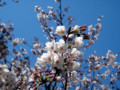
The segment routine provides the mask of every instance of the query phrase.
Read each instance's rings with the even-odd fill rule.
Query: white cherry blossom
[[[66,30],[65,26],[57,26],[55,33],[56,34],[62,36],[64,36],[66,32]]]
[[[73,58],[78,58],[83,57],[83,52],[80,51],[75,48],[73,48],[70,54],[70,57]]]
[[[66,51],[67,47],[67,45],[63,39],[60,39],[59,42],[56,43],[56,50],[60,53],[62,53]]]
[[[80,30],[80,26],[79,25],[75,25],[75,27],[73,27],[72,31],[79,31]]]
[[[79,49],[84,45],[83,38],[84,37],[76,37],[75,40],[75,46]]]
[[[51,63],[52,57],[52,56],[51,52],[47,52],[49,53],[43,53],[43,55],[39,58],[38,56],[37,61],[37,63],[41,65],[42,66],[44,66]]]
[[[45,49],[49,51],[54,51],[56,46],[54,39],[52,42],[47,42],[46,45]]]

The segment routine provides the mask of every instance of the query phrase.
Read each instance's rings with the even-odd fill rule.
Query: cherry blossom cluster
[[[43,47],[43,43],[42,45],[37,37],[34,37],[34,41],[32,45],[33,45],[31,50],[32,54],[36,56],[40,56],[44,51]]]
[[[11,32],[13,31],[13,25],[12,24],[8,25],[4,24],[6,23],[1,23],[0,26],[0,59],[3,59],[4,62],[6,62],[6,55],[10,54],[9,53],[9,50],[7,44],[8,46],[8,40],[12,40],[12,36]]]
[[[50,64],[53,67],[57,67],[57,69],[66,70],[64,69],[72,70],[76,69],[80,67],[80,63],[76,62],[79,59],[77,58],[82,58],[83,56],[83,52],[80,51],[80,50],[84,43],[83,41],[83,37],[77,37],[76,35],[74,42],[74,43],[67,42],[69,43],[67,43],[63,40],[65,39],[61,39],[57,42],[54,40],[50,42],[47,42],[46,45],[45,49],[47,52],[42,54],[42,56],[41,57],[37,59],[37,64],[43,66],[48,65],[46,64]],[[66,33],[66,29],[65,26],[57,26],[55,33],[57,35],[62,36],[64,37]],[[72,39],[71,35],[67,36]]]
[[[8,90],[7,89],[13,90],[15,86],[13,85],[16,83],[17,79],[14,72],[11,72],[6,64],[0,64],[0,89],[4,90]]]
[[[98,90],[100,87],[102,90],[107,89],[107,90],[111,88],[113,89],[118,88],[115,85],[117,81],[118,83],[120,76],[119,71],[120,73],[120,62],[119,64],[117,60],[116,62],[116,58],[118,54],[112,54],[114,53],[110,50],[108,50],[108,54],[107,52],[106,56],[94,55],[97,53],[95,52],[89,56],[90,57],[86,60],[88,61],[85,61],[86,65],[85,65],[79,69],[80,75],[79,73],[80,79],[80,86],[75,88],[77,89],[75,90],[84,89],[84,88],[91,89],[89,88],[96,90]],[[105,85],[103,84],[104,82],[105,84]]]
[[[100,23],[102,18],[103,18],[102,14],[99,19],[98,17],[98,22],[95,26],[95,27],[92,25],[88,26],[88,32],[89,38],[90,38],[88,43],[86,44],[85,49],[86,49],[94,44],[95,40],[98,40],[98,37],[101,31],[102,27],[101,23]]]
[[[52,40],[57,38],[54,37],[53,30],[54,29],[53,26],[50,26],[50,23],[53,22],[57,24],[58,26],[63,25],[63,20],[65,16],[65,14],[68,13],[69,7],[68,6],[64,8],[64,11],[65,13],[62,13],[61,7],[61,3],[58,8],[60,8],[55,10],[53,7],[49,6],[48,7],[49,10],[50,11],[46,12],[40,7],[36,5],[35,7],[35,11],[38,12],[37,17],[39,21],[42,28],[43,28],[43,32],[46,32],[46,38],[51,41]],[[67,22],[68,20],[68,25],[71,25],[74,21],[74,17],[68,16],[67,20],[68,18]],[[59,2],[62,0],[55,0],[55,2]]]

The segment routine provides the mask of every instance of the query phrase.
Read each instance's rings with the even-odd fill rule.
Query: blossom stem
[[[62,18],[62,0],[60,0],[60,24],[63,25]]]

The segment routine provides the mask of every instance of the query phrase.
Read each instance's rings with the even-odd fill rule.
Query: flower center
[[[51,46],[52,51],[54,48],[54,46]]]
[[[61,33],[64,33],[63,29],[62,31],[61,29]]]
[[[51,61],[51,57],[49,55],[48,60]]]
[[[60,63],[59,62],[59,60],[56,60],[56,64]]]
[[[62,45],[59,49],[62,50],[63,50],[63,49]]]

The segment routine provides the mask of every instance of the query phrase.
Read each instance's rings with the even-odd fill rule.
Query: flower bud
[[[85,31],[87,28],[87,26],[86,25],[82,25],[80,28],[81,31]]]
[[[74,38],[74,34],[70,34],[68,37],[68,40],[70,40]]]

